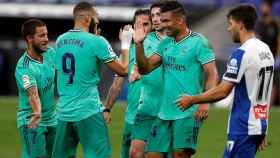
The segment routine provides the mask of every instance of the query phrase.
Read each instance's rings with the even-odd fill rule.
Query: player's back
[[[56,55],[55,60],[57,72],[57,83],[59,98],[58,106],[59,118],[63,120],[74,121],[80,120],[87,117],[91,114],[99,112],[99,107],[101,104],[99,97],[97,86],[99,79],[99,71],[101,62],[105,62],[112,61],[114,57],[110,53],[111,49],[106,42],[102,37],[97,36],[78,30],[70,30],[59,37],[56,43],[57,54]]]
[[[234,89],[234,98],[232,104],[228,132],[230,134],[237,134],[254,135],[265,134],[267,130],[267,124],[268,112],[270,101],[270,97],[272,89],[273,73],[273,69],[274,61],[273,56],[268,46],[257,38],[253,38],[248,40],[238,49],[233,54],[233,56],[230,61],[227,72],[224,76],[233,78],[232,77],[236,76],[236,80],[232,81],[237,83]]]

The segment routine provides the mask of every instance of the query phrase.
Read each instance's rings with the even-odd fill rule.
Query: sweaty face
[[[152,25],[149,15],[140,15],[136,16],[134,27],[138,25],[139,27],[139,25],[143,26],[145,32],[150,32],[152,29]]]
[[[33,48],[36,52],[41,54],[42,53],[46,51],[48,47],[48,33],[47,28],[46,26],[42,26],[40,27],[36,27],[36,31],[34,35],[33,34],[32,42],[32,46]]]
[[[156,7],[152,8],[151,12],[151,16],[153,29],[157,31],[161,31],[162,29],[161,21],[160,16],[160,9],[159,7]]]
[[[228,31],[230,32],[232,36],[233,42],[238,43],[240,43],[240,34],[239,36],[240,28],[240,23],[236,22],[235,20],[230,17],[228,20]]]
[[[173,15],[172,12],[165,12],[160,14],[161,20],[161,24],[163,28],[166,32],[167,35],[172,37],[176,37],[178,35],[179,31],[178,27],[179,23],[178,22],[178,18]]]

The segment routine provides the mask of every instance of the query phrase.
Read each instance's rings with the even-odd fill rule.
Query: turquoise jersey
[[[19,104],[17,112],[17,127],[21,127],[23,125],[27,125],[32,113],[32,109],[29,103],[28,95],[26,91],[29,87],[36,86],[38,90],[41,104],[41,108],[42,112],[41,121],[38,126],[52,126],[57,124],[54,95],[54,79],[55,75],[54,62],[54,57],[55,53],[54,49],[49,47],[46,52],[43,53],[43,62],[41,63],[33,59],[25,52],[18,61],[16,66],[15,75],[17,85],[18,89],[19,99]]]
[[[160,66],[148,74],[146,75],[142,75],[142,84],[140,100],[139,108],[138,109],[139,113],[151,116],[157,116],[160,106],[162,98],[163,86],[163,81],[162,66]],[[144,46],[145,57],[149,57],[154,54],[152,53],[156,51],[158,46],[161,40],[159,36],[154,32],[150,32],[146,37],[143,44]]]
[[[99,82],[100,78],[100,69],[101,63],[107,63],[115,60],[116,56],[108,42],[104,38],[100,36],[96,36],[87,32],[79,30],[71,30],[58,37],[56,44],[56,50],[55,63],[57,71],[57,84],[59,97],[58,104],[58,118],[63,121],[79,121],[85,119],[90,116],[96,113],[101,112],[101,108],[102,104],[100,100],[97,86]]]
[[[162,99],[162,105],[159,113],[159,117],[164,120],[174,120],[183,118],[194,115],[192,114],[197,110],[197,106],[195,105],[183,112],[176,106],[175,101],[183,94],[192,95],[196,95],[204,91],[204,74],[203,65],[212,61],[215,60],[215,55],[206,38],[195,32],[190,32],[190,34],[177,43],[174,38],[168,37],[161,42],[156,53],[162,57],[163,72],[164,80],[164,93]]]
[[[137,110],[139,103],[140,94],[141,84],[141,80],[137,80],[137,81],[130,83],[128,83],[128,89],[127,104],[127,108],[125,117],[125,121],[131,124],[134,124],[135,117],[137,112]],[[129,78],[133,70],[136,63],[135,52],[135,46],[136,45],[132,44],[129,50],[129,57],[128,74],[128,78]]]

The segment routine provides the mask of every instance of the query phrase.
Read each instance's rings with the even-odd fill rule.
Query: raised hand
[[[145,38],[148,33],[147,30],[145,30],[143,26],[141,21],[140,21],[136,23],[135,22],[134,29],[133,39],[135,43],[142,42],[143,42]]]
[[[128,50],[130,46],[132,39],[132,38],[134,31],[131,25],[125,25],[123,29],[120,29],[119,34],[119,38],[121,42],[121,49],[126,49]]]

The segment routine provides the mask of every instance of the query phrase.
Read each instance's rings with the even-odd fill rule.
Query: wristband
[[[123,31],[121,38],[121,49],[127,49],[127,51],[130,47],[130,45],[131,43],[134,30],[131,28],[127,31]]]

